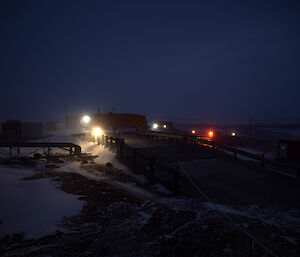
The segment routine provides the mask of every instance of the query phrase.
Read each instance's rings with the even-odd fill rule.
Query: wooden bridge
[[[59,148],[67,151],[71,154],[79,156],[81,155],[81,148],[80,146],[73,143],[55,142],[1,142],[0,144],[0,148],[9,148],[9,153],[6,153],[8,155],[11,157],[14,156],[20,157],[21,152],[21,148],[37,148],[37,150],[31,153],[37,152],[39,149],[43,148],[45,153],[50,153],[51,149],[54,148]],[[4,151],[1,151],[1,153],[5,153]]]

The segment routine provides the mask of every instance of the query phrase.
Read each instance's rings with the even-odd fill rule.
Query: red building
[[[96,126],[106,130],[114,130],[122,128],[133,128],[139,131],[145,131],[147,124],[145,115],[127,114],[119,114],[109,113],[107,114],[102,114],[90,115],[90,122],[85,126],[92,127]],[[73,116],[66,116],[66,128],[70,129],[79,128],[83,126],[82,121],[82,116],[75,115]]]

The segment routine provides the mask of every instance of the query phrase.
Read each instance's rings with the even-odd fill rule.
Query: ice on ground
[[[286,212],[282,212],[279,210],[274,209],[270,210],[258,208],[254,206],[250,206],[236,207],[224,205],[213,205],[209,203],[200,203],[199,210],[203,210],[203,206],[206,210],[215,210],[219,209],[226,213],[231,214],[247,217],[253,219],[257,219],[267,224],[271,224],[279,227],[290,228],[295,231],[299,231],[300,229],[298,216],[294,217]],[[139,181],[145,179],[143,176],[139,177],[135,174],[127,167],[119,163],[117,159],[115,154],[104,147],[91,142],[82,141],[80,144],[83,150],[100,156],[95,159],[96,163],[100,164],[104,164],[108,162],[112,163],[115,167],[125,172],[130,175],[135,176]],[[160,202],[164,202],[170,204],[168,199],[159,198],[149,192],[128,183],[114,182],[118,185],[129,191],[148,197],[156,201]],[[93,178],[92,176],[98,176],[95,174],[90,174],[83,170],[80,171],[79,163],[78,166],[72,168],[76,173]],[[157,184],[152,187],[156,191],[167,195],[171,193],[167,190],[160,184]],[[197,216],[201,216],[201,212],[199,212]],[[100,174],[99,176],[94,179],[99,179]],[[76,165],[75,163],[70,165]],[[194,208],[191,209],[195,210]]]
[[[83,202],[79,201],[75,195],[68,194],[56,188],[55,184],[49,179],[28,180],[26,181],[20,179],[34,174],[30,170],[0,166],[0,207],[1,205],[0,218],[2,224],[0,224],[0,238],[8,234],[21,233],[25,233],[26,238],[33,238],[40,237],[47,234],[55,232],[57,228],[56,225],[60,222],[63,217],[75,215],[77,213],[81,210]]]
[[[127,167],[119,162],[116,157],[116,154],[105,147],[94,142],[80,141],[76,142],[81,146],[83,152],[88,153],[90,153],[97,156],[98,157],[94,159],[94,163],[99,164],[105,165],[107,163],[111,163],[114,167],[131,176],[136,178],[141,184],[143,184],[147,183],[147,182],[146,178],[142,175],[138,175],[133,172]],[[72,164],[63,165],[63,167],[59,170],[67,171],[80,174],[84,176],[88,176],[90,178],[94,178],[98,180],[103,178],[105,177],[100,177],[98,173],[97,177],[96,178],[95,174],[89,174],[81,168],[79,163],[70,163]]]
[[[237,207],[222,205],[213,205],[209,203],[205,203],[193,202],[191,210],[197,210],[197,218],[198,220],[204,211],[203,215],[207,215],[207,211],[219,209],[228,214],[233,214],[259,220],[267,224],[271,224],[280,227],[291,229],[295,231],[300,231],[299,222],[299,215],[294,216],[290,213],[277,210],[268,210],[260,208],[256,208],[255,206],[235,206]],[[130,175],[135,176],[139,181],[143,181],[146,178],[135,174],[128,168],[117,161],[115,153],[102,146],[92,142],[82,141],[78,141],[74,138],[72,138],[73,142],[79,144],[84,152],[88,152],[98,156],[94,161],[99,164],[105,164],[108,162],[112,163],[115,167]],[[183,209],[180,207],[185,207],[189,208],[191,201],[183,201],[176,199],[174,199],[158,197],[143,189],[129,183],[123,183],[116,181],[114,183],[127,190],[146,197],[150,198],[155,201],[167,204],[174,209]],[[98,172],[91,172],[84,170],[78,162],[74,162],[63,166],[57,170],[76,173],[89,178],[97,180],[105,179],[105,175]],[[171,193],[158,184],[154,186],[154,190],[166,193]]]
[[[150,219],[153,217],[152,213],[150,214],[143,211],[138,212],[139,215],[145,219],[141,222],[141,225],[143,226],[149,223]]]
[[[189,221],[183,224],[182,226],[178,227],[173,231],[169,234],[167,234],[164,236],[167,240],[173,237],[180,231],[185,229],[192,224],[196,223],[197,221],[197,219],[194,220],[190,221]]]
[[[98,143],[84,141],[80,141],[78,142],[82,149],[82,151],[87,153],[91,153],[98,156],[94,161],[95,163],[100,164],[105,164],[108,162],[109,162],[115,167],[121,170],[129,170],[127,167],[119,163],[119,162],[116,158],[116,154],[105,147],[101,145],[96,144]]]
[[[220,215],[222,212],[227,214],[231,214],[239,216],[248,218],[252,220],[257,220],[265,224],[272,225],[281,228],[290,230],[299,233],[300,231],[300,213],[298,209],[294,209],[284,210],[280,209],[280,206],[276,206],[264,207],[256,205],[237,205],[233,206],[229,205],[217,204],[210,202],[202,202],[195,199],[173,198],[164,198],[162,197],[155,200],[170,207],[174,210],[183,210],[196,211],[198,214],[198,219],[202,214],[204,218],[206,215],[207,217],[208,211],[216,211],[214,215]],[[245,227],[250,224],[241,224]]]
[[[289,229],[297,232],[298,234],[300,231],[300,219],[299,212],[297,212],[298,217],[292,217],[290,213],[288,213],[292,210],[284,211],[279,210],[276,206],[267,208],[267,207],[262,208],[256,205],[240,206],[231,206],[227,205],[215,204],[208,202],[201,204],[209,209],[220,211],[224,213],[237,215],[245,217],[252,219],[256,219],[266,224],[272,225],[277,227]]]
[[[160,184],[156,184],[152,186],[153,189],[158,192],[166,195],[171,195],[173,194],[162,185]]]
[[[115,182],[116,185],[118,185],[123,188],[133,193],[153,199],[156,197],[151,193],[141,188],[137,187],[134,185],[129,183]]]
[[[95,163],[104,165],[108,162],[112,163],[113,166],[125,173],[130,175],[134,177],[142,184],[147,183],[146,179],[143,175],[139,175],[135,174],[128,168],[120,163],[116,158],[116,154],[101,145],[97,145],[96,143],[83,141],[79,143],[84,152],[93,153],[91,154],[98,155],[98,157],[94,159]],[[73,162],[62,166],[55,171],[75,173],[91,179],[97,180],[97,181],[101,180],[108,179],[103,173],[99,172],[91,172],[82,168],[80,162]],[[151,193],[130,183],[124,183],[117,181],[112,181],[110,182],[121,187],[131,192],[148,197],[152,198],[153,196]]]
[[[78,162],[72,162],[65,165],[63,165],[59,168],[54,171],[61,172],[73,173],[78,174],[85,177],[89,179],[92,179],[98,181],[102,180],[106,178],[105,175],[99,172],[92,172],[85,170],[82,168],[80,163]]]
[[[297,239],[295,238],[290,237],[286,236],[281,236],[284,238],[289,242],[294,245],[296,246],[297,244]]]
[[[67,133],[57,134],[43,139],[35,140],[35,142],[65,142],[77,144],[82,148],[82,152],[98,156],[93,160],[97,164],[102,164],[104,165],[109,162],[115,167],[125,173],[136,178],[141,184],[148,183],[146,179],[143,175],[139,175],[135,174],[127,167],[121,164],[117,159],[115,153],[111,151],[107,148],[94,142],[91,142],[74,137]],[[98,174],[91,174],[85,171],[81,168],[79,163],[69,163],[61,165],[60,171],[66,171],[80,174],[92,179],[104,179]],[[65,150],[56,149],[52,152],[59,153],[65,153]],[[35,149],[26,149],[21,151],[27,154]]]

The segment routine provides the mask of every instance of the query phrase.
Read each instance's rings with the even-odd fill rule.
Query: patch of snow
[[[201,225],[201,228],[205,230],[210,226],[207,225]]]
[[[177,232],[179,232],[181,230],[185,229],[190,225],[194,223],[196,223],[197,220],[194,220],[187,222],[183,225],[175,229],[172,233],[168,234],[167,234],[164,236],[167,240],[175,236]]]
[[[25,248],[21,247],[20,249],[16,247],[14,250],[10,250],[2,255],[0,256],[3,257],[20,256],[34,256],[34,252],[36,252],[45,248],[50,247],[54,247],[57,245],[53,244],[45,244],[47,245],[42,245],[28,246]],[[53,256],[47,255],[43,255],[43,257],[51,257]]]
[[[160,184],[156,184],[152,186],[153,189],[158,192],[166,195],[171,195],[173,194],[162,185]]]
[[[236,206],[236,207],[225,205],[216,204],[208,203],[202,203],[207,208],[215,210],[220,210],[225,213],[237,215],[247,217],[251,219],[256,219],[266,224],[272,225],[277,227],[290,229],[299,233],[300,231],[300,218],[294,218],[289,216],[287,212],[283,212],[275,208],[260,208],[256,205],[242,206]]]
[[[142,216],[144,219],[141,223],[142,226],[148,224],[150,219],[152,218],[152,214],[149,214],[143,211],[141,211],[137,213]]]
[[[100,172],[94,172],[86,170],[84,170],[79,162],[72,162],[65,165],[64,165],[54,171],[62,172],[73,173],[78,174],[85,177],[89,179],[92,179],[98,181],[105,179],[106,179],[105,175]]]
[[[94,159],[94,163],[99,164],[105,165],[107,163],[111,163],[114,167],[131,176],[136,178],[142,185],[147,183],[145,176],[136,174],[127,167],[119,162],[116,157],[116,154],[105,147],[94,142],[82,141],[77,142],[81,147],[83,152],[90,153],[99,156]],[[98,180],[102,180],[106,178],[105,175],[98,172],[92,172],[82,169],[81,164],[77,162],[73,162],[68,164],[64,164],[56,171],[61,171],[75,173],[79,174],[88,178]],[[128,185],[125,186],[128,188]]]
[[[286,236],[281,236],[284,238],[289,242],[294,245],[297,245],[297,240],[294,238]]]
[[[258,220],[263,223],[275,226],[281,228],[288,229],[300,233],[300,214],[299,210],[293,209],[283,211],[276,207],[260,207],[256,205],[231,206],[229,205],[213,204],[209,202],[202,202],[198,200],[194,199],[174,198],[158,198],[155,200],[170,207],[174,210],[184,210],[195,211],[199,213],[197,215],[207,216],[209,211],[221,211],[227,214],[232,214],[248,218],[254,220]],[[215,212],[214,215],[220,215],[220,212]],[[208,215],[212,215],[211,213]]]
[[[249,226],[248,224],[244,222],[245,223],[241,223],[242,226],[246,228],[250,227]]]
[[[116,182],[114,183],[125,189],[131,192],[138,194],[142,196],[145,196],[149,198],[154,198],[154,195],[147,191],[142,189],[143,188],[136,187],[136,186],[129,183]]]
[[[7,234],[24,233],[26,238],[33,238],[42,236],[56,231],[56,225],[63,217],[74,215],[80,211],[82,207],[82,202],[77,199],[77,196],[72,195],[55,188],[55,184],[48,179],[43,179],[23,181],[21,179],[27,176],[33,175],[33,171],[25,169],[18,169],[4,166],[0,166],[0,207],[1,205],[0,218],[3,224],[0,224],[0,238]]]

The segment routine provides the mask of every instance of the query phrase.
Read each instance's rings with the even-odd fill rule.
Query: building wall
[[[135,127],[140,131],[145,131],[146,129],[146,120],[145,116],[132,114],[106,114],[104,115],[96,115],[92,117],[93,121],[92,124],[94,125],[98,125],[104,129],[113,129],[121,127]]]
[[[25,140],[38,139],[43,137],[43,124],[41,123],[35,123],[23,122],[21,123],[22,139]]]
[[[140,131],[145,131],[146,129],[146,117],[142,115],[130,114],[117,114],[109,113],[107,114],[103,114],[91,115],[91,120],[89,125],[90,127],[95,126],[101,127],[103,129],[115,129],[123,127],[135,127]],[[69,129],[75,129],[83,126],[81,122],[82,117],[77,115],[75,116],[70,116],[66,117],[66,127]]]
[[[42,138],[43,134],[43,124],[41,123],[31,123],[19,121],[8,121],[2,124],[2,140],[6,142],[15,142],[25,140],[30,140]]]
[[[47,122],[46,125],[46,129],[50,131],[56,131],[64,129],[64,126],[65,124],[61,122],[57,121],[50,121],[52,122]]]

